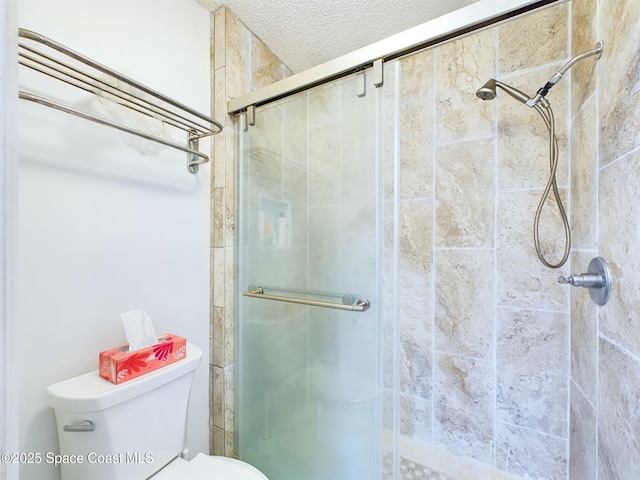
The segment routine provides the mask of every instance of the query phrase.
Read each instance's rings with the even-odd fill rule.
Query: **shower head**
[[[511,96],[520,102],[526,104],[531,99],[525,94],[519,90],[494,79],[491,79],[476,91],[476,95],[483,100],[492,100],[496,98],[496,88],[499,87]]]
[[[492,78],[476,91],[476,95],[481,99],[486,101],[487,100],[492,100],[496,98],[496,81],[493,79]]]

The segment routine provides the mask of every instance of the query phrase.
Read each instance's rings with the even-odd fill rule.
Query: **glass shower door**
[[[368,70],[257,108],[254,125],[240,129],[240,189],[239,262],[238,343],[236,363],[236,423],[238,455],[264,472],[272,480],[374,480],[379,478],[380,427],[379,294],[380,198],[377,126],[379,89],[374,88]]]

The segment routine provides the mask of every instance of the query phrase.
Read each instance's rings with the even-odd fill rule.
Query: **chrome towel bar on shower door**
[[[296,292],[313,295],[318,295],[341,296],[343,299],[343,303],[328,302],[308,299],[284,296],[265,294],[263,287],[250,285],[248,291],[242,293],[244,296],[269,300],[313,306],[358,312],[364,312],[368,310],[370,306],[370,302],[365,298],[358,299],[353,302],[353,296],[349,294],[343,295],[312,291],[290,290]],[[352,304],[344,303],[347,299],[351,299]],[[281,290],[288,290],[286,289],[278,289]]]

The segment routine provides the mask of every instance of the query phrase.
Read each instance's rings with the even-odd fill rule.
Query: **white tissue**
[[[151,320],[144,309],[138,309],[120,314],[124,327],[127,340],[129,344],[129,351],[137,350],[154,344],[158,342]]]

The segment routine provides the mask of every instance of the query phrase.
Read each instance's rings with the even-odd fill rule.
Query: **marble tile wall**
[[[429,152],[420,160],[402,161],[400,172],[415,184],[401,192],[401,202],[422,202],[426,208],[407,215],[403,220],[410,233],[402,234],[406,245],[419,245],[433,236],[433,257],[417,269],[410,250],[401,250],[413,280],[424,277],[423,286],[434,285],[434,307],[425,298],[421,313],[415,301],[401,300],[401,314],[411,305],[411,328],[399,322],[400,345],[410,345],[416,362],[402,354],[400,433],[408,438],[442,444],[450,451],[472,457],[526,478],[612,479],[637,477],[640,472],[637,405],[639,400],[640,325],[633,314],[639,308],[640,288],[632,278],[640,263],[636,235],[640,222],[636,199],[640,191],[640,87],[640,4],[630,1],[586,0],[565,3],[435,49],[435,85],[423,80],[424,92],[412,85],[417,55],[401,61],[401,104],[411,104],[414,111],[434,97],[436,125],[432,141],[420,138],[423,145],[435,144],[435,161]],[[497,102],[466,112],[475,99],[462,100],[473,84],[479,85],[493,75],[483,70],[489,61],[497,77],[529,93],[570,57],[594,48],[597,40],[605,40],[605,53],[599,61],[586,60],[573,67],[569,80],[557,85],[548,97],[558,117],[558,133],[561,151],[559,181],[564,196],[571,199],[570,214],[573,233],[571,264],[562,273],[583,271],[592,257],[602,254],[610,263],[615,281],[612,298],[606,307],[597,307],[583,290],[562,291],[554,282],[558,273],[541,267],[530,249],[531,220],[545,176],[546,151],[533,143],[546,135],[538,117],[504,95]],[[562,251],[562,237],[551,217],[543,220],[544,235],[559,240],[542,244],[550,252]],[[433,201],[433,233],[427,231],[421,240],[412,237],[428,215]],[[422,175],[426,185],[421,191],[414,179],[427,170],[434,161],[433,198],[430,189],[431,177]],[[430,113],[400,124],[409,130],[434,118]],[[416,151],[412,130],[402,137],[400,150]],[[424,385],[425,371],[434,373],[432,387],[418,391],[405,385]],[[480,211],[492,194],[496,196],[489,212]],[[492,368],[477,370],[488,357]],[[401,474],[412,476],[403,459]],[[422,77],[431,78],[422,60]],[[419,317],[426,326],[415,330]],[[464,161],[472,174],[465,178]],[[483,170],[481,160],[487,158],[489,165]],[[497,56],[491,42],[498,44]],[[495,400],[495,412],[488,406]]]
[[[601,255],[609,262],[614,282],[612,296],[607,305],[598,308],[584,291],[571,290],[570,479],[582,480],[636,478],[640,473],[640,440],[637,435],[640,419],[637,407],[639,400],[640,325],[635,314],[639,306],[640,290],[632,272],[640,263],[640,249],[636,238],[640,225],[640,214],[636,201],[640,186],[640,5],[634,0],[585,0],[572,2],[572,54],[593,49],[597,40],[605,41],[605,51],[598,62],[584,62],[573,69],[571,78],[572,96],[571,214],[575,237],[572,269],[582,271],[594,256]]]
[[[483,102],[474,95],[477,88],[492,77],[532,94],[565,63],[569,55],[569,3],[563,3],[398,60],[399,64],[384,81],[399,82],[397,104],[400,173],[396,198],[400,213],[398,318],[395,330],[388,327],[385,342],[398,342],[399,381],[386,378],[386,424],[395,415],[400,435],[418,444],[431,444],[459,456],[490,466],[495,472],[526,478],[565,479],[568,471],[569,309],[567,290],[556,284],[558,273],[539,264],[531,238],[534,215],[548,176],[548,133],[539,115],[501,92],[496,102]],[[565,203],[568,188],[569,90],[567,83],[558,85],[549,99],[554,109],[561,152],[558,182]],[[562,226],[550,203],[543,211],[540,234],[544,251],[553,261],[564,249]],[[441,469],[411,457],[411,451],[400,448],[397,464],[401,478],[437,478]],[[392,187],[387,183],[386,210],[393,210]],[[392,360],[392,348],[387,348],[385,364]],[[385,146],[385,159],[392,157],[393,149]],[[394,399],[400,411],[393,412]]]
[[[210,387],[210,453],[218,455],[235,456],[233,384],[234,364],[234,286],[235,226],[235,168],[236,144],[234,120],[226,114],[229,99],[270,84],[291,74],[285,65],[224,6],[211,14],[211,25],[212,83],[214,90],[212,109],[213,117],[222,122],[224,126],[223,132],[215,137],[212,148],[213,165],[211,183],[211,209],[213,218],[211,236],[211,303],[210,326],[211,356],[209,360],[211,376]]]

